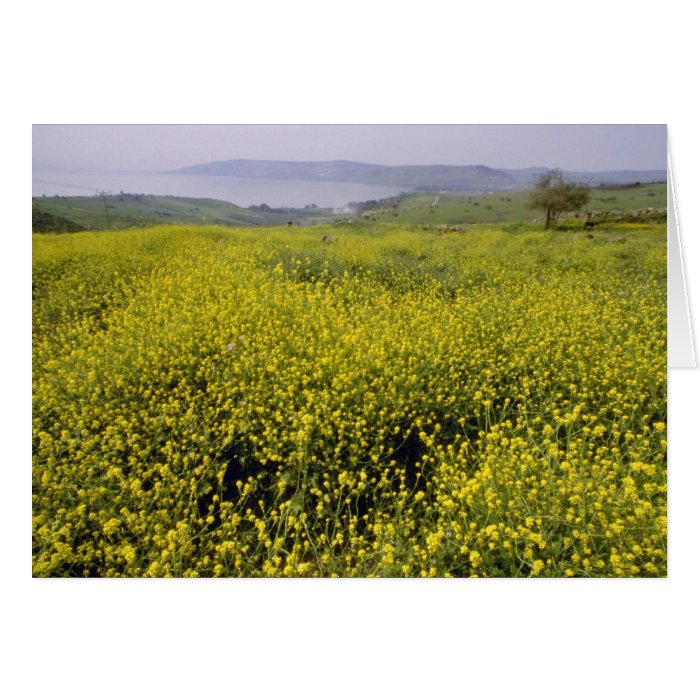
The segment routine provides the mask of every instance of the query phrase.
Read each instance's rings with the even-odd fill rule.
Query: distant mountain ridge
[[[462,191],[502,191],[522,189],[532,185],[540,173],[548,168],[536,167],[521,169],[496,169],[481,165],[417,165],[387,166],[343,160],[325,161],[285,161],[242,159],[233,159],[189,166],[173,171],[178,174],[271,179],[348,182],[405,187],[415,190],[436,189]],[[600,172],[564,172],[566,178],[593,185],[639,183],[666,181],[666,170],[625,171],[621,170]]]
[[[563,170],[563,174],[566,179],[593,186],[631,184],[638,183],[645,184],[653,182],[667,182],[667,170],[655,169],[653,170],[626,170],[604,171],[569,171]],[[511,169],[506,171],[521,185],[529,186],[533,184],[539,175],[547,171],[547,167],[532,167],[524,169]]]
[[[518,183],[505,172],[479,165],[474,166],[429,165],[387,166],[340,160],[334,161],[272,161],[237,159],[191,166],[175,171],[181,174],[274,179],[286,179],[320,181],[350,182],[367,184],[399,186],[414,189],[436,188],[474,190],[488,189],[497,190],[513,189]]]

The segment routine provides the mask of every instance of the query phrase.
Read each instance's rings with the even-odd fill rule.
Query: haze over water
[[[200,198],[211,198],[230,202],[243,207],[265,203],[273,207],[303,207],[309,203],[322,207],[343,208],[350,202],[384,198],[396,195],[407,188],[340,182],[327,182],[208,176],[132,171],[53,170],[34,168],[31,193],[34,197],[47,196],[90,196],[103,191],[113,194],[119,193],[165,195]]]
[[[239,158],[270,160],[315,161],[345,160],[386,165],[485,165],[492,168],[560,167],[565,170],[586,171],[665,169],[666,160],[666,127],[662,125],[101,125],[44,125],[32,126],[33,196],[90,196],[100,192],[166,195],[220,199],[245,207],[264,203],[274,207],[302,207],[309,204],[340,209],[350,202],[384,198],[397,194],[406,187],[340,182],[273,180],[179,174],[174,171],[186,166]]]

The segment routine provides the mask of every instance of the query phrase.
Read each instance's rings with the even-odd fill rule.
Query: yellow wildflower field
[[[592,239],[523,227],[485,228],[442,235],[381,224],[373,228],[245,229],[171,227],[33,237],[33,576],[224,577],[284,576],[333,577],[625,577],[666,576],[666,230],[662,225],[620,225],[613,231],[626,241],[612,244],[601,231]]]

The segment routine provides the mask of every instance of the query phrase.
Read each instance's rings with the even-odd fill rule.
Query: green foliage
[[[537,180],[535,186],[528,196],[528,208],[544,210],[545,214],[545,229],[555,223],[563,212],[573,210],[580,210],[589,201],[590,195],[588,187],[569,181],[564,180],[561,170],[553,169],[542,174]]]
[[[56,215],[46,211],[39,211],[33,207],[32,216],[32,231],[36,233],[51,232],[55,233],[74,232],[85,230],[85,227],[75,223],[75,222],[61,216]]]

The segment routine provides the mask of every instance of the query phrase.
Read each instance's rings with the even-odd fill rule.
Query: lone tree
[[[527,206],[532,209],[545,210],[545,228],[549,228],[558,218],[563,211],[578,210],[588,203],[590,194],[587,186],[564,180],[561,169],[553,169],[547,171],[538,177],[534,188],[528,196]]]

